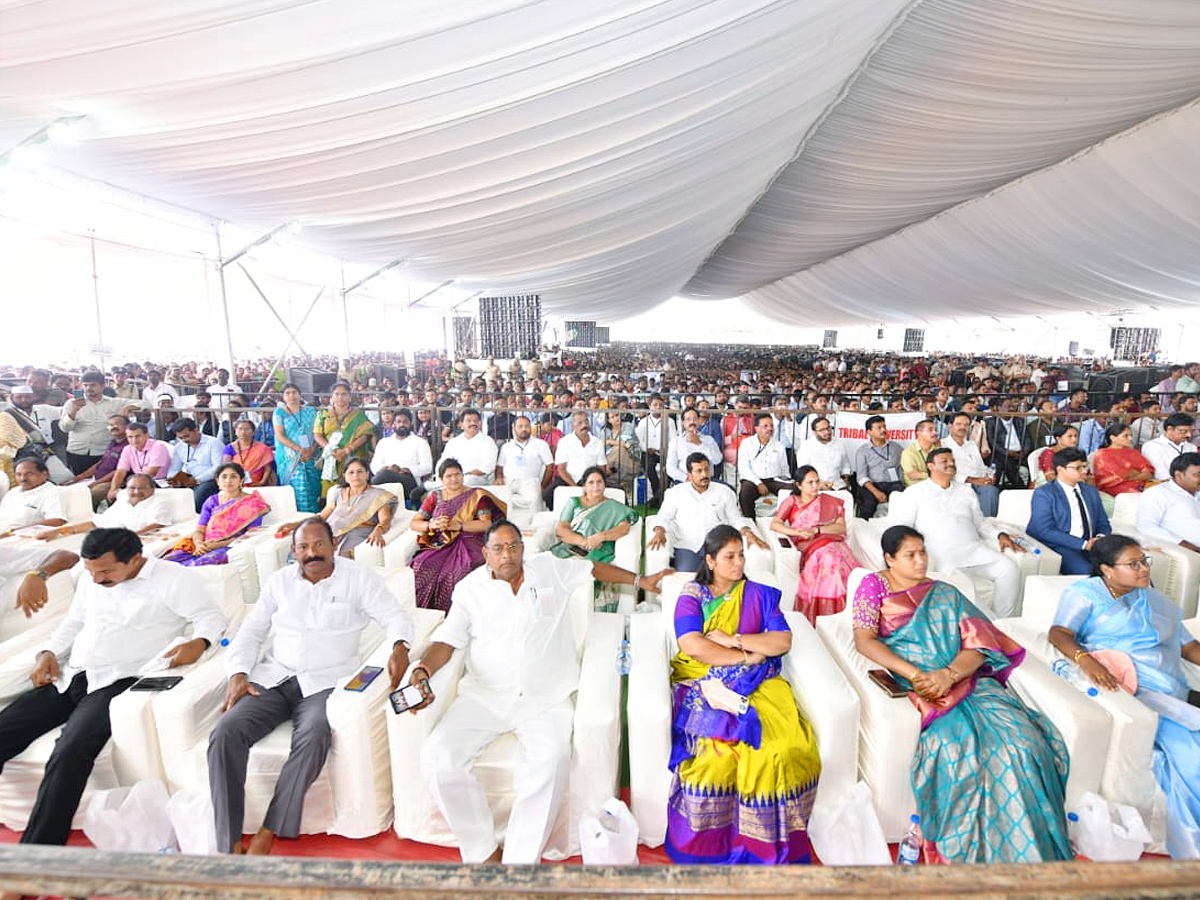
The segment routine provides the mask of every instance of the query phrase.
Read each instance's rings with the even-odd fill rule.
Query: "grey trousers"
[[[290,753],[281,771],[263,826],[281,837],[290,838],[299,836],[304,795],[321,771],[331,746],[331,731],[326,714],[326,704],[332,688],[302,698],[297,679],[293,677],[268,690],[259,685],[260,696],[245,695],[220,718],[210,737],[207,755],[218,850],[228,853],[242,837],[244,824],[245,784],[249,752],[252,746],[289,718],[294,722]]]

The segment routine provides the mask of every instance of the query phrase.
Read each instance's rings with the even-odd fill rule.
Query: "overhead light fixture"
[[[37,167],[42,161],[41,149],[48,143],[72,143],[79,138],[79,126],[86,117],[82,115],[71,115],[58,118],[39,129],[0,154],[0,167],[9,164],[23,168]]]

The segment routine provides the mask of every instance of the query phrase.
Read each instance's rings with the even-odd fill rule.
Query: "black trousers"
[[[992,456],[992,462],[997,474],[997,487],[1001,490],[1008,488],[1026,489],[1027,485],[1020,473],[1020,467],[1024,459],[1024,455],[1011,456],[1006,450],[994,450]]]
[[[66,451],[66,462],[68,467],[74,475],[78,476],[84,471],[102,460],[102,455],[94,456],[90,455],[78,454]]]
[[[756,484],[747,480],[741,480],[738,492],[740,510],[743,516],[753,519],[755,515],[755,504],[760,495]],[[781,490],[794,488],[794,482],[775,479],[764,479],[763,483],[768,487],[768,496],[777,494]]]
[[[657,451],[646,451],[643,455],[643,463],[649,482],[652,495],[652,504],[657,506],[661,504],[663,493],[665,489],[661,482],[659,467],[662,455]]]
[[[37,738],[58,726],[65,726],[47,763],[28,825],[21,838],[21,843],[65,845],[71,825],[96,759],[111,736],[109,709],[112,699],[126,690],[137,679],[125,678],[88,694],[86,674],[80,671],[62,694],[52,685],[36,688],[21,695],[0,713],[0,767],[22,752]]]
[[[858,491],[858,517],[868,519],[873,517],[880,503],[870,491],[864,486],[859,486]],[[875,487],[889,497],[891,493],[904,490],[903,482],[871,482]]]
[[[425,492],[424,487],[408,472],[397,472],[385,469],[374,475],[370,483],[375,486],[392,483],[398,483],[403,486],[407,505],[413,509],[418,509]]]

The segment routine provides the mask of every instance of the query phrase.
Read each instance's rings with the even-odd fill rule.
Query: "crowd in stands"
[[[1056,555],[1064,575],[1091,576],[1061,604],[1049,640],[1100,687],[1116,686],[1106,648],[1123,647],[1168,727],[1160,736],[1173,856],[1196,857],[1197,773],[1186,768],[1194,736],[1190,704],[1179,660],[1200,664],[1200,646],[1186,632],[1177,606],[1151,588],[1143,540],[1200,554],[1200,453],[1191,441],[1200,393],[1200,364],[1155,367],[1137,390],[1087,390],[1092,362],[846,353],[808,349],[617,344],[594,351],[468,361],[434,353],[289,360],[337,379],[308,394],[270,359],[236,367],[145,362],[66,373],[18,368],[0,376],[0,548],[21,547],[7,573],[36,568],[17,600],[30,615],[42,607],[54,539],[82,534],[86,570],[69,623],[36,662],[34,691],[0,712],[0,760],[12,759],[39,727],[88,717],[80,739],[106,741],[107,702],[134,682],[133,658],[190,627],[178,664],[192,663],[224,633],[220,614],[184,598],[175,570],[229,563],[231,551],[272,513],[265,489],[290,489],[300,520],[280,525],[296,565],[272,575],[230,650],[229,685],[207,755],[220,849],[268,852],[275,835],[297,835],[303,798],[331,747],[323,705],[338,677],[355,670],[359,633],[372,619],[388,633],[391,687],[407,679],[419,692],[416,709],[433,701],[428,680],[464,647],[478,688],[461,694],[421,758],[428,787],[468,861],[536,862],[544,848],[570,760],[571,636],[559,608],[580,584],[593,584],[595,612],[621,611],[623,591],[656,593],[667,570],[649,572],[649,553],[668,552],[673,569],[698,573],[679,593],[667,848],[677,862],[801,862],[810,859],[806,831],[821,767],[816,738],[780,672],[793,638],[783,612],[798,611],[811,623],[847,611],[857,652],[891,672],[922,713],[923,730],[912,780],[932,862],[1069,859],[1064,802],[1067,754],[1053,726],[1003,686],[1026,652],[992,622],[1018,615],[1030,548]],[[130,623],[95,613],[109,585],[164,598],[167,608],[114,666],[83,665],[61,693],[48,694],[75,639],[116,642]],[[529,754],[503,848],[480,823],[488,798],[466,770],[487,740],[515,730]],[[245,846],[241,832],[248,747],[289,718],[299,739],[262,830]],[[414,669],[412,624],[360,556],[408,538],[416,607],[447,616]],[[84,785],[76,776],[50,790],[25,839],[61,843]],[[154,549],[142,542],[171,521],[155,493],[183,488],[198,517],[188,534]],[[749,559],[789,559],[794,597],[748,573]],[[646,574],[619,566],[618,547],[656,511],[645,524]],[[59,490],[85,484],[95,518],[69,523]],[[542,654],[546,669],[532,681],[507,663],[515,646]],[[518,635],[485,600],[494,594],[516,602],[530,631]],[[1136,493],[1136,536],[1113,535],[1119,497]],[[987,588],[978,604],[928,573],[954,571]],[[1003,491],[1029,498],[1021,522],[999,520]],[[888,415],[907,414],[912,440],[894,441]],[[946,747],[976,746],[970,763],[953,768]],[[536,699],[537,717],[511,705],[511,690]],[[880,557],[884,566],[852,586],[852,573]],[[861,436],[838,435],[838,421],[861,420]],[[1114,631],[1110,605],[1119,598],[1123,625]],[[29,537],[46,542],[32,563]],[[1142,658],[1151,636],[1158,656]]]

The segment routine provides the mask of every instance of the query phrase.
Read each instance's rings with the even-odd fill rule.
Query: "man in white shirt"
[[[663,397],[654,393],[649,400],[649,415],[642,417],[635,428],[635,433],[643,450],[645,470],[648,476],[655,503],[659,502],[665,487],[662,483],[659,468],[664,448],[669,448],[671,442],[677,437],[678,431],[674,421],[663,413],[664,407]]]
[[[687,458],[688,472],[685,482],[671,487],[665,492],[663,502],[658,514],[661,524],[656,525],[647,545],[648,549],[657,549],[665,543],[669,531],[673,544],[672,566],[679,571],[696,571],[703,560],[703,548],[705,537],[712,528],[722,523],[738,529],[748,541],[766,550],[768,545],[758,537],[750,520],[742,516],[731,491],[711,488],[712,463],[706,454],[695,452]]]
[[[668,451],[666,468],[668,476],[676,483],[682,483],[688,480],[687,460],[697,452],[703,454],[714,468],[723,461],[722,449],[713,438],[700,432],[700,423],[699,412],[693,407],[688,407],[682,414],[683,431],[672,439]]]
[[[967,437],[971,424],[971,416],[965,413],[957,413],[951,418],[948,437],[942,445],[953,453],[957,481],[968,485],[973,489],[983,516],[991,518],[997,514],[999,494],[992,471],[984,462],[978,445]]]
[[[216,470],[223,462],[223,446],[218,439],[202,433],[193,419],[183,418],[175,422],[172,430],[176,440],[172,448],[171,462],[167,474],[167,480],[172,487],[188,487],[193,489],[196,511],[200,512],[205,500],[219,491],[214,477]]]
[[[540,438],[533,436],[531,423],[527,415],[518,415],[513,422],[514,437],[500,448],[496,467],[495,484],[509,486],[512,506],[517,509],[524,509],[536,512],[543,508],[542,491],[550,484],[554,474],[554,460],[548,444]]]
[[[232,396],[240,392],[240,388],[236,384],[229,384],[230,374],[226,369],[219,369],[217,375],[217,382],[207,387],[214,409],[224,409],[229,405],[229,401]]]
[[[1200,553],[1200,499],[1196,496],[1200,490],[1200,453],[1192,451],[1179,455],[1171,462],[1169,472],[1170,480],[1144,490],[1137,507],[1137,530],[1146,540],[1167,545],[1179,545]]]
[[[471,487],[490,485],[493,480],[498,453],[496,442],[482,431],[481,415],[477,410],[469,408],[462,411],[459,420],[461,432],[448,440],[439,459],[439,463],[450,458],[456,459],[462,467],[465,485]]]
[[[1130,424],[1131,433],[1134,447],[1139,449],[1149,442],[1161,436],[1163,432],[1162,409],[1161,403],[1157,400],[1144,403],[1141,410],[1142,415]]]
[[[66,521],[60,487],[49,481],[49,471],[46,464],[34,457],[18,461],[15,467],[16,486],[10,489],[0,501],[0,537],[10,534],[16,529],[35,526],[62,526]]]
[[[127,418],[134,409],[142,408],[140,403],[103,396],[104,378],[99,372],[85,372],[81,377],[84,397],[69,400],[64,404],[59,421],[60,428],[67,434],[66,452],[68,465],[73,474],[77,476],[101,460],[111,441],[109,430],[109,419],[114,415],[121,415]]]
[[[16,426],[5,430],[14,436],[12,443],[14,454],[33,455],[29,449],[21,450],[27,444],[37,446],[49,469],[51,479],[56,483],[64,483],[72,478],[73,474],[55,453],[53,426],[61,416],[61,407],[34,402],[34,390],[26,385],[19,385],[10,393],[11,407],[3,411],[3,416]],[[16,438],[23,432],[27,439],[23,442]]]
[[[338,679],[351,676],[360,667],[360,636],[371,620],[383,627],[392,650],[386,667],[394,690],[407,668],[409,648],[414,634],[412,621],[377,573],[348,559],[337,557],[331,528],[321,517],[309,517],[293,531],[292,550],[296,562],[272,576],[229,647],[226,664],[229,679],[221,716],[210,738],[208,750],[209,777],[219,850],[241,852],[246,771],[250,747],[288,719],[294,724],[291,751],[282,770],[263,825],[243,852],[268,855],[277,835],[293,838],[299,835],[304,793],[321,772],[331,745],[331,732],[324,706]]]
[[[1162,435],[1145,443],[1140,451],[1154,467],[1156,480],[1167,481],[1171,478],[1170,474],[1171,466],[1175,459],[1183,454],[1196,452],[1197,448],[1191,440],[1194,427],[1194,417],[1186,413],[1176,412],[1169,416],[1165,421]]]
[[[21,752],[36,738],[58,726],[65,726],[50,757],[22,843],[64,844],[95,760],[110,737],[109,703],[136,681],[140,670],[161,654],[171,658],[170,667],[190,664],[222,636],[227,622],[211,596],[196,587],[196,576],[189,569],[143,556],[140,538],[126,529],[100,529],[87,534],[81,552],[88,575],[79,579],[70,609],[37,658],[31,677],[34,687],[0,713],[0,766]],[[162,652],[173,640],[182,636],[190,625],[191,639]]]
[[[399,483],[403,485],[406,499],[413,508],[418,508],[425,492],[423,481],[433,470],[432,454],[428,442],[423,438],[413,434],[411,413],[406,409],[396,409],[394,413],[394,429],[391,435],[380,440],[377,445],[371,461],[371,469],[375,473],[371,483],[375,485],[390,483]]]
[[[804,465],[812,465],[817,470],[822,490],[839,490],[846,488],[846,479],[854,469],[846,444],[834,436],[833,422],[821,415],[814,417],[810,415],[805,421],[811,432],[811,437],[802,443],[796,453],[797,468]]]
[[[431,639],[432,643],[409,677],[427,697],[418,710],[431,700],[427,682],[459,649],[466,653],[466,670],[451,706],[433,730],[422,752],[421,770],[429,790],[458,841],[463,863],[538,864],[566,791],[574,710],[571,697],[578,684],[579,666],[572,634],[569,598],[576,588],[595,578],[609,583],[634,584],[656,592],[664,571],[643,577],[607,564],[540,554],[524,560],[522,535],[515,525],[503,520],[493,524],[485,535],[484,563],[456,585],[450,611]],[[513,801],[503,849],[497,846],[493,819],[484,790],[470,769],[473,761],[484,747],[506,732],[515,734],[518,745]]]
[[[128,475],[125,482],[125,488],[103,513],[96,514],[90,522],[66,525],[63,530],[68,534],[88,531],[92,528],[109,528],[120,527],[129,529],[140,535],[145,535],[164,527],[176,524],[168,494],[158,490],[152,477],[144,473]]]
[[[17,592],[15,607],[22,610],[26,618],[30,618],[48,602],[47,581],[53,575],[71,568],[80,560],[76,553],[64,550],[50,550],[42,543],[32,540],[5,540],[0,543],[0,588],[11,578],[23,576]]]
[[[929,478],[892,496],[889,518],[897,524],[907,524],[924,534],[931,568],[942,572],[957,569],[993,582],[993,612],[998,617],[1015,615],[1021,579],[1018,564],[1001,551],[1025,552],[1010,537],[983,518],[973,492],[965,485],[955,480],[956,462],[953,452],[945,447],[932,450],[928,460]]]
[[[780,490],[792,488],[794,483],[791,479],[785,449],[781,443],[773,437],[774,421],[770,413],[761,411],[754,416],[755,434],[742,440],[737,450],[737,467],[739,482],[739,505],[743,516],[753,519],[755,502],[758,498],[774,494]]]
[[[146,408],[155,409],[159,406],[159,399],[161,395],[169,395],[172,399],[171,406],[179,407],[179,395],[175,388],[162,381],[162,372],[157,370],[149,370],[146,375],[147,383],[142,392],[142,399]]]
[[[576,485],[587,469],[598,465],[606,474],[608,470],[606,450],[602,439],[591,434],[590,425],[590,415],[585,411],[576,411],[570,419],[572,431],[560,438],[555,455],[556,472],[554,478],[543,492],[543,499],[547,507],[552,506],[554,488],[560,485]]]

